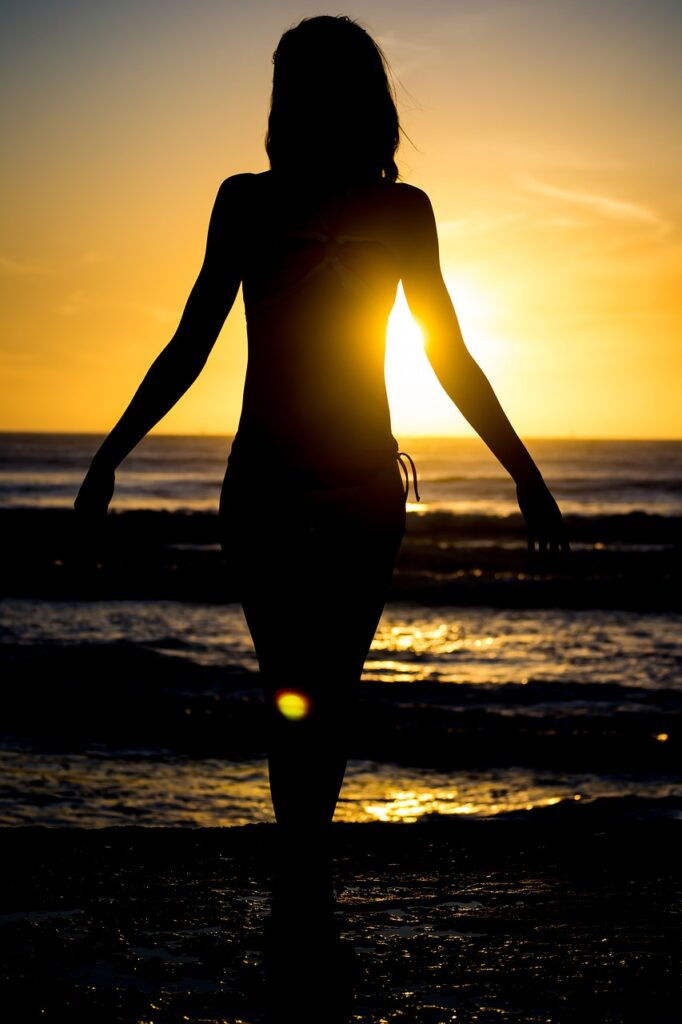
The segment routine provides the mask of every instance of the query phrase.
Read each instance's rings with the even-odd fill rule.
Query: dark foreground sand
[[[682,1018],[679,981],[682,821],[672,818],[641,819],[636,801],[614,815],[605,805],[570,805],[500,820],[434,820],[416,825],[334,825],[341,929],[356,949],[351,968],[353,999],[349,1022],[447,1022],[632,1022],[638,1024],[677,1024]],[[268,1012],[262,954],[262,927],[268,912],[275,826],[265,824],[219,830],[140,829],[72,830],[18,828],[0,830],[4,901],[0,918],[4,1019],[11,1022],[138,1023],[221,1022],[250,1024],[286,1018]],[[311,976],[305,958],[294,949],[293,989],[305,992]],[[311,1019],[333,1021],[333,994]]]

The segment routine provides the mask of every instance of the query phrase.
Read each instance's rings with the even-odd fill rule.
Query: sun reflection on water
[[[0,802],[0,825],[34,824],[98,827],[127,823],[154,826],[224,827],[274,820],[266,759],[231,763],[218,759],[176,761],[128,753],[124,758],[104,758],[101,753],[64,755],[18,751],[0,751],[0,769],[9,787],[23,786],[24,799]],[[349,760],[334,821],[413,823],[431,814],[483,817],[550,806],[563,801],[588,801],[600,797],[636,795],[660,798],[680,794],[678,781],[562,773],[521,767],[443,771],[362,760]],[[28,777],[43,779],[40,787],[27,788]]]
[[[371,819],[384,822],[397,822],[412,823],[429,814],[488,816],[558,804],[566,797],[541,795],[522,790],[509,793],[502,798],[496,798],[490,788],[489,781],[480,785],[478,794],[467,794],[467,799],[462,799],[463,795],[456,789],[390,791],[382,803],[364,803],[363,810]],[[580,799],[580,794],[575,794],[572,799]]]
[[[389,682],[416,682],[431,680],[447,683],[492,682],[497,671],[504,670],[508,678],[510,655],[506,647],[504,634],[495,636],[488,632],[481,634],[471,632],[464,623],[456,619],[438,623],[421,618],[397,620],[393,614],[391,624],[382,621],[373,641],[362,677],[368,681]]]

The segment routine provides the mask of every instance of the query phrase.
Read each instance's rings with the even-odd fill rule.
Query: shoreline
[[[379,1019],[410,1024],[457,1021],[574,1024],[575,1020],[667,1024],[677,1020],[680,992],[678,953],[682,847],[681,821],[637,821],[636,814],[612,815],[603,807],[570,807],[494,821],[433,821],[410,825],[334,824],[332,831],[340,926],[355,952],[352,980],[354,1024],[373,1024]],[[0,921],[7,998],[23,1009],[22,1021],[174,1024],[185,1019],[213,1024],[256,1024],[283,1019],[267,1015],[261,945],[276,850],[274,825],[263,824],[221,829],[0,829],[5,898]],[[299,987],[307,986],[305,959],[297,976]]]

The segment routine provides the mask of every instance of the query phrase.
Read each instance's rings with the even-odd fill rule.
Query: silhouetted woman
[[[220,185],[210,220],[205,258],[175,334],[154,362],[125,413],[97,452],[76,500],[77,513],[95,517],[105,512],[113,493],[115,468],[180,398],[198,376],[242,285],[248,333],[248,361],[241,417],[229,458],[220,497],[221,544],[232,579],[236,581],[259,661],[268,714],[269,776],[281,847],[281,866],[274,901],[294,900],[297,910],[333,901],[327,838],[345,769],[360,676],[379,618],[404,528],[409,467],[392,436],[384,378],[384,350],[387,322],[399,281],[424,336],[427,355],[445,390],[515,481],[531,544],[543,552],[565,547],[561,515],[534,462],[507,419],[482,371],[467,350],[440,270],[436,227],[430,201],[421,189],[397,181],[398,117],[383,55],[368,33],[345,16],[308,18],[283,35],[274,57],[274,78],[266,147],[271,170],[229,177]],[[293,690],[294,718],[281,695]]]

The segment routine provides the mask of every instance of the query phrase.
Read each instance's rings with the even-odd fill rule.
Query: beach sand
[[[642,820],[635,799],[613,812],[599,801],[586,806],[571,803],[494,820],[431,819],[415,825],[335,824],[333,830],[339,925],[354,958],[343,961],[352,1001],[348,1015],[333,1016],[334,993],[309,1019],[379,1024],[401,1020],[415,1024],[590,1021],[671,1024],[680,1022],[680,942],[682,823],[675,815]],[[285,1005],[266,984],[262,945],[276,845],[275,825],[265,824],[222,829],[3,829],[0,836],[4,897],[0,924],[6,1021],[37,1022],[168,1024],[184,1021],[237,1024],[305,1018],[303,1012],[268,1011],[268,1005]],[[294,950],[289,989],[304,999],[314,980],[305,944]]]

